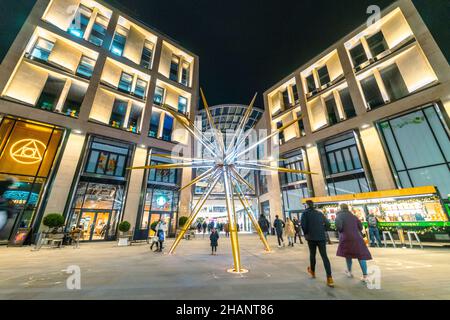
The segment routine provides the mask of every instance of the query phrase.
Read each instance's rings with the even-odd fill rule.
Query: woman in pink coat
[[[340,207],[341,211],[337,213],[337,217],[335,222],[337,230],[339,233],[339,244],[337,252],[337,256],[340,256],[346,258],[347,267],[346,274],[349,277],[353,277],[351,272],[352,264],[352,259],[358,259],[363,274],[362,281],[367,281],[367,265],[366,261],[373,259],[364,241],[362,234],[362,230],[363,230],[361,222],[357,217],[350,212],[347,204],[341,204]]]

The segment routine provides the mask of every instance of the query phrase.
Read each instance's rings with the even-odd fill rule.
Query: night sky
[[[262,93],[282,78],[366,21],[367,17],[366,10],[369,5],[376,4],[383,8],[393,2],[392,0],[341,0],[337,1],[301,0],[169,0],[105,0],[113,5],[169,36],[200,57],[200,84],[204,88],[210,105],[225,103],[237,103],[248,104],[255,91],[259,93],[258,106],[262,107]],[[450,0],[414,0],[415,4],[447,58],[450,56],[449,43],[450,37],[448,19],[450,11]],[[15,37],[35,0],[0,0],[0,37],[1,41],[0,58],[2,58],[11,42]]]

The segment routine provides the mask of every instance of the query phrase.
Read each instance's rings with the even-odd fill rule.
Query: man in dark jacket
[[[280,220],[278,215],[276,215],[276,218],[273,225],[275,229],[277,237],[278,243],[278,247],[281,248],[281,243],[283,243],[283,247],[285,246],[283,238],[283,230],[285,226],[285,224],[281,219]]]
[[[295,230],[294,242],[296,243],[297,238],[298,236],[300,244],[303,244],[301,233],[301,228],[300,221],[296,218],[294,217],[293,221]]]
[[[270,225],[269,221],[267,219],[264,214],[261,214],[258,220],[258,223],[260,227],[262,232],[263,232],[265,238],[267,239],[267,234],[269,233]]]
[[[311,277],[315,279],[316,252],[318,247],[327,275],[327,285],[330,287],[334,287],[332,276],[330,261],[329,261],[326,250],[326,244],[327,240],[326,233],[330,225],[329,221],[326,218],[323,213],[315,209],[314,204],[310,199],[306,203],[307,208],[304,212],[301,219],[301,226],[306,240],[307,240],[310,253],[310,265],[307,270]]]

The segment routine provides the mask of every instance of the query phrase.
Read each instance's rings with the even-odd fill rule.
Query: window
[[[130,155],[130,151],[129,147],[122,144],[103,139],[95,138],[91,142],[88,159],[86,163],[85,172],[88,173],[98,174],[110,176],[123,177],[125,176],[128,159]]]
[[[325,141],[321,149],[322,156],[321,157],[324,164],[324,168],[328,192],[329,195],[334,195],[365,192],[370,191],[363,169],[361,160],[353,132],[351,132]]]
[[[317,70],[319,78],[319,83],[320,81],[321,86],[323,86],[327,84],[331,81],[329,75],[328,70],[326,65],[324,65],[324,66]]]
[[[104,37],[105,37],[108,23],[108,19],[102,16],[98,16],[95,21],[93,25],[92,30],[89,37],[89,42],[90,42],[97,46],[102,46]]]
[[[385,103],[380,90],[377,83],[374,75],[371,75],[361,81],[361,85],[365,98],[367,106],[371,109],[378,107],[382,105]]]
[[[54,47],[54,43],[50,41],[46,40],[42,38],[39,38],[36,42],[31,52],[31,59],[34,59],[44,61],[48,61],[49,56]]]
[[[368,60],[368,59],[363,46],[360,42],[359,44],[356,45],[356,46],[349,50],[352,60],[354,67],[355,68],[356,68]]]
[[[141,61],[140,65],[145,68],[147,69],[151,69],[153,53],[153,47],[154,47],[152,43],[146,40],[144,44],[144,46],[141,57]]]
[[[445,124],[439,110],[436,106],[432,105],[416,111],[387,120],[379,123],[378,128],[381,132],[384,141],[390,158],[393,171],[395,172],[398,186],[404,188],[432,185],[436,186],[443,197],[446,197],[450,192],[450,138]]]
[[[187,98],[183,97],[184,96],[179,96],[178,101],[178,111],[183,114],[187,112],[187,106],[188,102]]]
[[[338,92],[345,115],[347,119],[356,116],[356,115],[353,103],[350,94],[348,87],[346,87]]]
[[[165,114],[164,119],[163,128],[162,139],[166,141],[171,141],[172,138],[173,122],[174,121],[172,117],[167,114]]]
[[[119,91],[121,91],[126,93],[130,93],[132,88],[133,76],[124,72],[122,72],[121,77],[119,81],[118,87]]]
[[[285,108],[289,107],[290,105],[289,94],[287,89],[282,92],[282,94],[283,104]]]
[[[148,178],[148,182],[154,183],[155,182],[171,184],[176,185],[178,182],[178,170],[176,169],[150,169]],[[170,162],[155,160],[151,160],[149,165],[167,164]]]
[[[95,64],[95,60],[92,59],[85,56],[82,56],[78,67],[76,73],[77,75],[82,77],[85,78],[90,79],[93,73],[94,68]]]
[[[258,174],[259,178],[259,194],[261,195],[265,194],[269,192],[268,188],[268,184],[267,177],[266,173],[262,171],[261,170]]]
[[[304,198],[308,198],[309,196],[308,188],[306,183],[301,183],[303,184],[299,184],[283,187],[282,190],[283,207],[286,216],[290,216],[290,212],[296,211],[299,212],[303,210],[302,199]]]
[[[388,46],[386,42],[383,34],[381,30],[375,34],[368,38],[367,37],[367,42],[368,44],[373,57],[375,57],[388,49]]]
[[[152,110],[151,118],[150,123],[149,137],[158,138],[158,133],[161,115],[161,112],[157,110]]]
[[[172,60],[171,61],[169,78],[174,81],[178,82],[178,74],[180,59],[176,56],[172,56]]]
[[[331,125],[336,124],[340,119],[336,103],[333,95],[331,95],[327,97],[324,102],[325,102],[326,110],[327,110],[328,124]]]
[[[122,127],[124,124],[124,122],[127,110],[128,102],[120,99],[116,98],[114,102],[112,111],[109,124],[113,127],[118,128]]]
[[[92,15],[92,10],[86,7],[81,5],[78,10],[72,22],[67,31],[71,34],[79,38],[83,38],[87,27],[89,23],[91,15]]]
[[[287,159],[282,162],[282,167],[295,170],[305,170],[305,165],[302,154],[301,149],[300,151],[296,151],[293,155],[284,156],[282,157]],[[284,173],[280,175],[281,184],[284,185],[291,184],[300,181],[306,180],[305,174],[293,173]]]
[[[189,86],[190,69],[190,65],[184,62],[181,75],[181,83],[186,86]]]
[[[63,79],[59,78],[49,75],[36,105],[36,107],[42,109],[50,111],[54,111],[57,105],[58,101],[60,97],[66,81]]]
[[[399,70],[395,63],[391,65],[381,70],[380,69],[380,74],[386,89],[391,101],[397,100],[402,98],[409,94],[409,92]]]
[[[140,122],[142,111],[142,107],[138,105],[132,104],[128,120],[127,126],[127,130],[134,133],[138,133],[140,130]]]
[[[313,74],[310,74],[306,79],[308,93],[312,92],[317,89],[316,88],[315,82]]]
[[[164,94],[164,89],[158,86],[156,86],[155,90],[154,99],[154,103],[157,105],[161,105],[163,104]]]
[[[72,82],[72,83],[65,101],[62,110],[61,110],[63,114],[73,117],[77,117],[79,113],[80,109],[86,93],[87,87]]]
[[[297,89],[297,85],[295,83],[293,86],[292,84],[292,88],[294,100],[296,103],[299,99],[299,97]]]
[[[120,56],[122,56],[126,41],[127,33],[126,29],[121,28],[117,29],[114,35],[110,51],[114,54]]]
[[[280,145],[282,143],[284,143],[284,131],[280,131],[278,135]],[[283,125],[281,121],[277,122],[277,129],[281,128]]]
[[[134,91],[134,95],[142,99],[144,99],[146,95],[147,89],[147,81],[145,81],[141,79],[138,78],[136,84],[135,90]]]
[[[298,124],[300,136],[305,136],[306,134],[304,125],[303,118],[301,118],[301,112],[298,112],[297,115],[298,119],[299,117]]]

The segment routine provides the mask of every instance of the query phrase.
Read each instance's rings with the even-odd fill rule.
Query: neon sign
[[[34,164],[39,162],[43,160],[42,153],[46,150],[46,145],[40,141],[35,139],[23,139],[16,142],[11,146],[10,151],[10,155],[16,162],[27,165]]]

